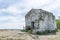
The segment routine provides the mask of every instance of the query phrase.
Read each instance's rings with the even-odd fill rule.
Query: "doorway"
[[[31,26],[33,30],[34,28],[34,22],[31,22]]]

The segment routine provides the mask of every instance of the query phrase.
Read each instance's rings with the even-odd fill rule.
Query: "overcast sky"
[[[31,9],[33,8],[38,9],[43,9],[47,11],[52,12],[56,17],[56,19],[59,15],[60,17],[60,0],[0,0],[0,29],[22,29],[25,23],[25,18],[24,18],[26,13]]]

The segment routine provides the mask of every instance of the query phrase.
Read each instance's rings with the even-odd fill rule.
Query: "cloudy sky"
[[[0,0],[0,29],[20,29],[24,28],[22,27],[26,25],[24,25],[25,23],[25,18],[24,18],[27,12],[33,8],[38,9],[43,9],[47,11],[52,12],[56,17],[56,19],[59,15],[60,17],[60,0]]]

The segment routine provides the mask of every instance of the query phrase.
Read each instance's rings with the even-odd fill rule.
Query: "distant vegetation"
[[[60,15],[57,20],[56,18],[57,29],[60,31]]]

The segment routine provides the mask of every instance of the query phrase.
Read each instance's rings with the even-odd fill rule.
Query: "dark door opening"
[[[34,22],[31,22],[31,26],[33,30],[34,28]]]

